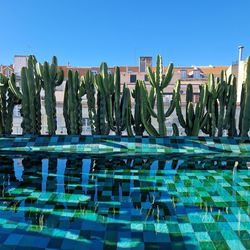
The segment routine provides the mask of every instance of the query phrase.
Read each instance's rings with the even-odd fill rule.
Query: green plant
[[[10,134],[12,133],[13,119],[13,112],[15,105],[19,104],[20,103],[18,99],[8,90],[8,84],[9,78],[6,77],[2,74],[0,74],[0,134]]]
[[[228,131],[228,136],[237,136],[236,121],[236,113],[237,95],[237,91],[236,78],[234,75],[230,75],[229,78],[227,86],[226,99],[226,111],[224,121],[224,129],[227,129]],[[218,134],[218,136],[222,136],[222,134]]]
[[[227,80],[226,71],[221,71],[221,77],[215,79],[214,75],[210,74],[208,80],[208,95],[207,110],[208,118],[207,122],[203,128],[202,127],[203,132],[208,134],[211,136],[216,136],[216,133],[219,137],[223,136],[223,132],[226,128],[228,131],[228,135],[233,136],[237,135],[235,116],[236,108],[236,77],[231,74]]]
[[[55,56],[52,58],[52,62],[50,66],[46,60],[43,65],[39,64],[37,64],[37,71],[41,81],[42,87],[44,89],[45,93],[45,108],[47,116],[48,134],[51,135],[55,134],[57,129],[56,110],[56,102],[55,91],[56,87],[61,85],[64,79],[64,74],[63,70],[61,70],[57,69],[57,59]]]
[[[131,123],[133,124],[133,128],[135,135],[142,136],[144,131],[145,131],[145,128],[142,121],[140,112],[141,110],[141,100],[140,85],[140,81],[137,80],[136,83],[135,88],[132,92],[132,96],[134,100],[134,114],[132,118],[132,122]],[[148,118],[145,120],[148,120],[149,116]]]
[[[193,104],[193,88],[191,84],[188,84],[187,88],[186,97],[186,117],[183,116],[181,108],[181,101],[180,92],[181,82],[177,81],[175,89],[175,100],[176,112],[180,125],[185,129],[185,133],[189,136],[198,136],[199,134],[200,129],[206,124],[208,117],[208,115],[204,115],[207,101],[208,93],[208,88],[206,84],[201,86],[200,87],[200,93],[199,100],[197,104]],[[175,125],[175,129],[176,131],[176,127]]]
[[[250,125],[250,55],[247,59],[245,69],[245,80],[242,87],[241,99],[240,106],[241,106],[240,119],[239,127],[240,131],[240,136],[248,136],[249,129]]]
[[[21,110],[21,114],[23,118],[21,126],[24,134],[40,134],[41,128],[41,102],[40,97],[41,85],[36,70],[35,71],[36,60],[34,56],[29,56],[28,61],[28,67],[23,67],[21,71],[21,88],[19,89],[16,84],[16,79],[14,74],[11,75],[9,82],[9,87],[14,96],[21,101],[22,106]]]
[[[92,135],[97,134],[99,134],[99,129],[97,126],[98,123],[97,119],[96,102],[95,94],[96,96],[96,91],[94,81],[95,80],[94,77],[93,73],[90,71],[88,71],[85,76],[82,76],[81,79],[82,84],[84,87],[83,89],[85,90],[83,94],[87,93],[86,94],[87,98],[88,114],[90,122],[91,130]]]
[[[166,117],[170,116],[174,110],[175,106],[174,97],[175,99],[175,93],[173,93],[173,98],[171,102],[170,106],[166,113],[164,111],[164,104],[163,100],[164,90],[169,84],[172,78],[173,74],[173,64],[171,63],[168,68],[165,76],[163,73],[162,58],[159,54],[157,57],[156,71],[153,72],[151,67],[147,67],[147,73],[150,83],[152,87],[149,95],[148,95],[146,87],[142,87],[142,84],[140,84],[141,98],[145,98],[141,100],[143,104],[141,115],[146,115],[146,117],[141,117],[144,126],[149,135],[158,136],[167,136],[166,124],[165,126]],[[159,130],[154,129],[151,123],[152,119],[147,119],[147,114],[146,109],[152,117],[157,119]],[[154,111],[154,106],[152,101],[155,97],[156,107],[157,112]]]
[[[119,66],[115,68],[115,74],[108,74],[108,67],[106,63],[102,63],[100,67],[100,74],[96,75],[95,80],[97,91],[97,100],[96,123],[100,134],[109,134],[110,129],[115,132],[116,135],[121,135],[123,130],[127,129],[128,135],[132,135],[131,122],[131,103],[130,92],[126,85],[123,86],[123,90],[121,93],[120,72]],[[92,113],[95,114],[95,112]]]
[[[82,130],[82,109],[81,98],[85,92],[83,88],[84,88],[84,86],[80,84],[80,79],[78,71],[74,72],[70,69],[68,72],[68,79],[66,83],[64,96],[64,100],[63,113],[65,121],[67,132],[69,134],[75,134],[73,135],[81,134]]]

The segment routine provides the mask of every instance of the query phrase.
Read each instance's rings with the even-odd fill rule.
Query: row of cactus
[[[169,107],[166,109],[164,105],[164,95],[173,75],[173,66],[171,62],[164,73],[162,57],[158,55],[155,72],[148,66],[147,73],[150,84],[149,89],[144,81],[138,80],[132,93],[126,85],[121,85],[120,70],[117,66],[114,73],[109,73],[107,63],[101,63],[99,75],[89,71],[85,76],[80,77],[79,73],[69,70],[65,88],[63,113],[68,134],[82,134],[82,97],[86,96],[92,134],[101,135],[108,135],[112,130],[117,136],[125,132],[130,136],[147,134],[151,136],[167,136],[166,124],[167,118],[175,111],[180,125],[188,136],[198,136],[201,131],[211,136],[222,136],[226,130],[229,136],[237,136],[236,119],[236,78],[231,74],[228,78],[223,70],[219,79],[210,74],[207,83],[200,86],[199,99],[197,103],[193,102],[194,95],[192,85],[188,84],[186,90],[186,101],[184,106],[181,101],[181,82],[177,80]],[[56,56],[52,58],[52,63],[39,64],[34,56],[29,56],[27,67],[22,68],[21,75],[21,85],[17,86],[14,73],[9,79],[1,75],[0,80],[0,134],[11,134],[14,106],[21,103],[22,126],[24,134],[39,134],[41,130],[41,91],[44,90],[45,109],[47,117],[48,132],[51,136],[56,133],[57,128],[56,117],[56,102],[55,91],[57,86],[61,85],[64,80],[64,71],[58,68]],[[246,68],[246,77],[243,85],[241,99],[241,109],[239,123],[239,136],[247,136],[250,125],[250,116],[248,108],[250,104],[250,61],[248,57]],[[173,135],[179,135],[178,125],[173,123]],[[133,97],[134,109],[130,108]],[[157,128],[153,124],[158,124]]]

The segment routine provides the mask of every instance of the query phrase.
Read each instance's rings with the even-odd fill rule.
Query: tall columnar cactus
[[[183,116],[181,108],[180,86],[181,85],[180,81],[177,81],[175,89],[175,96],[176,96],[175,100],[176,112],[180,125],[185,129],[185,133],[189,136],[198,136],[200,130],[204,125],[207,121],[209,115],[205,115],[205,109],[207,101],[208,92],[208,88],[207,85],[204,85],[200,86],[200,93],[199,100],[195,107],[194,108],[193,99],[193,89],[191,84],[190,83],[187,87],[186,100],[186,117]],[[178,134],[178,132],[175,125],[174,126],[175,130],[175,134]]]
[[[107,65],[103,64],[101,68],[101,74],[104,80],[103,85],[106,97],[108,98],[107,101],[107,106],[108,118],[110,129],[116,133],[116,135],[121,135],[123,130],[127,129],[127,124],[131,125],[131,114],[130,112],[130,117],[128,117],[128,112],[130,97],[130,92],[124,83],[122,94],[121,91],[120,75],[120,71],[119,67],[115,67],[114,82],[112,78],[108,81],[107,76],[108,78],[107,69]],[[131,132],[131,126],[128,131]],[[128,123],[128,118],[130,119]]]
[[[45,61],[43,65],[39,64],[38,63],[36,68],[41,81],[42,86],[45,92],[45,108],[47,116],[48,133],[51,135],[55,134],[57,129],[56,112],[56,104],[55,89],[56,87],[61,85],[64,79],[64,74],[63,70],[59,70],[57,67],[57,58],[54,56],[52,59],[52,63],[50,66],[48,62],[46,62]]]
[[[95,82],[97,90],[97,121],[98,133],[102,135],[108,135],[110,131],[110,125],[109,116],[112,111],[112,105],[114,89],[114,79],[113,75],[109,74],[108,73],[108,68],[106,63],[102,63],[100,67],[100,72],[99,74],[95,76]],[[109,113],[108,108],[110,108],[110,112]],[[110,103],[111,105],[108,104]]]
[[[96,102],[95,98],[96,92],[94,81],[95,80],[94,77],[93,73],[90,71],[88,71],[85,76],[82,76],[81,79],[82,84],[84,87],[87,98],[88,112],[90,122],[91,130],[92,135],[97,134],[99,134],[99,129],[97,126],[97,119]]]
[[[229,78],[227,86],[226,99],[226,111],[224,121],[223,128],[228,130],[228,136],[237,136],[236,121],[236,109],[237,95],[237,91],[236,78],[234,75],[230,75]],[[222,136],[222,134],[218,134],[218,136]]]
[[[141,110],[141,99],[140,86],[140,82],[138,79],[136,82],[135,88],[132,93],[132,97],[134,98],[134,109],[133,122],[132,120],[133,125],[133,129],[135,133],[135,135],[137,135],[141,136],[145,130],[145,128],[142,121],[140,112]],[[149,117],[145,119],[148,120]]]
[[[244,83],[242,88],[241,103],[240,125],[240,136],[248,136],[248,134],[250,126],[250,55],[247,59],[245,67],[245,78]]]
[[[0,134],[10,134],[12,133],[13,119],[13,112],[15,105],[20,104],[19,100],[8,90],[8,84],[9,78],[5,77],[4,75],[0,74]]]
[[[235,76],[231,75],[227,78],[225,71],[221,71],[221,77],[215,79],[213,75],[209,75],[208,84],[208,92],[207,113],[209,117],[207,122],[203,128],[202,127],[203,132],[208,134],[211,136],[222,136],[224,129],[228,129],[228,135],[233,136],[237,135],[237,131],[235,126],[236,98],[236,80]]]
[[[82,130],[82,109],[81,98],[84,92],[85,91],[81,89],[85,86],[81,85],[80,84],[80,79],[78,71],[74,72],[70,70],[68,72],[68,79],[66,83],[65,91],[64,96],[64,102],[63,113],[68,134],[75,134],[73,135],[81,134]]]
[[[36,60],[34,56],[29,56],[28,61],[28,67],[23,67],[21,71],[21,88],[19,89],[16,84],[15,74],[11,75],[9,82],[9,87],[14,96],[21,101],[22,106],[21,110],[21,114],[23,118],[21,126],[24,134],[40,134],[41,128],[41,102],[40,97],[41,85],[36,72],[35,68]]]
[[[174,97],[175,99],[175,92],[173,92],[173,97],[169,108],[165,114],[164,109],[164,104],[163,100],[164,90],[169,84],[172,78],[173,74],[173,64],[171,63],[168,67],[166,74],[164,76],[163,74],[162,57],[158,54],[157,59],[156,71],[154,73],[150,67],[147,68],[147,73],[150,83],[152,87],[149,95],[145,86],[143,87],[141,82],[140,85],[141,98],[145,98],[140,101],[142,102],[141,109],[141,115],[145,115],[147,116],[149,112],[152,117],[157,119],[159,129],[158,131],[153,127],[152,123],[152,119],[147,119],[147,117],[141,117],[144,126],[148,134],[154,136],[166,136],[167,134],[166,126],[165,121],[166,123],[166,117],[170,116],[174,110],[175,106]],[[156,106],[157,112],[154,111],[154,101],[151,100],[156,100]]]

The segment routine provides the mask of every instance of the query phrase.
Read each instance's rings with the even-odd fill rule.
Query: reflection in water
[[[165,249],[172,247],[189,247],[194,249],[206,244],[214,244],[214,233],[220,233],[223,240],[224,234],[239,232],[235,237],[237,244],[247,244],[239,235],[246,237],[246,230],[250,230],[249,208],[250,198],[249,158],[245,157],[237,158],[204,158],[196,157],[180,159],[176,158],[157,160],[153,158],[97,158],[89,159],[78,157],[59,158],[55,157],[0,156],[0,200],[1,230],[0,235],[7,233],[40,237],[48,245],[40,247],[62,248],[62,244],[69,244],[83,246],[91,245],[97,248],[107,247],[140,248],[157,246]],[[31,247],[27,242],[23,242],[24,246]]]

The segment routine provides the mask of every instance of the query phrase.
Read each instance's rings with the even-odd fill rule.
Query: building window
[[[144,77],[144,81],[149,81],[148,76],[146,74]]]
[[[130,75],[130,82],[132,83],[136,82],[137,78],[137,76],[135,75]]]
[[[181,79],[186,79],[187,77],[187,71],[186,70],[182,70],[180,71],[181,77]]]
[[[199,79],[200,77],[200,71],[198,70],[194,70],[193,73],[193,78],[195,79]]]
[[[98,73],[97,70],[91,70],[92,74],[96,75]]]

